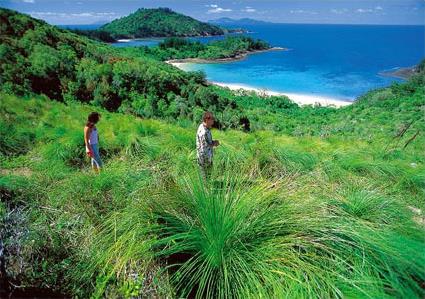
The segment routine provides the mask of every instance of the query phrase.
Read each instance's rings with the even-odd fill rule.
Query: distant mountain
[[[90,24],[93,25],[97,25],[101,26],[99,25],[104,25],[110,22],[110,20],[100,20],[96,21]]]
[[[113,21],[100,27],[99,30],[108,32],[115,38],[130,38],[153,37],[161,37],[176,36],[180,37],[191,36],[202,36],[221,35],[225,33],[223,29],[217,26],[201,22],[188,16],[177,13],[168,8],[148,9],[141,8],[135,12],[125,17]]]
[[[223,17],[225,18],[221,18],[213,20],[208,21],[208,23],[217,25],[226,26],[239,26],[254,25],[258,25],[271,24],[270,22],[266,22],[264,21],[247,18],[238,19],[234,19]]]

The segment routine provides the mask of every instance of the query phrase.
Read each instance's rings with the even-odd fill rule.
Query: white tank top
[[[89,139],[89,144],[97,144],[98,142],[98,133],[96,127],[93,127],[90,134]]]

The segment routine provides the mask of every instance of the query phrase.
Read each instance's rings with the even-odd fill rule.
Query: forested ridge
[[[230,98],[219,96],[214,87],[208,86],[203,73],[186,73],[166,64],[145,56],[124,57],[115,49],[109,46],[52,26],[42,21],[2,8],[0,14],[2,21],[1,29],[2,43],[0,47],[1,77],[0,85],[3,90],[21,95],[29,93],[45,94],[50,98],[62,101],[79,101],[101,106],[111,111],[124,111],[134,113],[143,117],[161,117],[195,119],[206,109],[216,112],[220,112],[219,125],[225,127],[236,127],[240,125],[241,113],[236,102]]]
[[[217,26],[201,22],[190,17],[175,12],[168,8],[148,9],[142,8],[129,15],[113,21],[102,26],[99,30],[106,31],[116,38],[131,38],[154,37],[179,36],[200,36],[221,35],[225,33],[223,29]]]
[[[164,61],[172,59],[178,59],[197,58],[207,60],[232,59],[243,58],[244,55],[259,51],[269,50],[273,48],[265,41],[244,36],[228,36],[222,40],[213,41],[203,45],[200,41],[191,41],[186,39],[175,37],[167,38],[154,47],[149,47],[145,46],[139,47],[126,47],[119,49],[122,54],[133,57],[136,56],[144,56],[151,57],[158,60]]]

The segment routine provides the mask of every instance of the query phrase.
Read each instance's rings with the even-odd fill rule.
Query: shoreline
[[[163,40],[167,37],[149,37],[145,38],[134,38],[122,39],[118,39],[114,42],[113,42],[109,44],[125,43],[137,41],[158,41]]]
[[[286,96],[292,101],[299,105],[314,105],[319,104],[323,106],[334,106],[338,108],[345,106],[350,105],[354,102],[352,101],[340,99],[324,96],[319,96],[308,94],[285,92],[270,91],[270,90],[258,88],[242,84],[226,83],[211,81],[209,83],[222,87],[228,88],[233,91],[238,91],[242,90],[245,91],[254,92],[263,97],[268,96]]]
[[[386,77],[392,77],[406,80],[413,76],[413,75],[417,73],[417,67],[419,66],[413,65],[415,66],[405,67],[400,67],[393,70],[382,71],[378,73],[378,75]]]
[[[124,43],[141,40],[163,40],[167,38],[177,37],[180,38],[205,38],[224,37],[230,35],[243,34],[248,33],[252,33],[250,32],[233,32],[231,33],[226,33],[218,35],[204,35],[184,36],[167,36],[147,37],[142,37],[126,38],[116,39],[115,42],[111,42],[111,44],[118,43]]]
[[[167,63],[176,66],[185,63],[201,63],[205,64],[212,63],[224,63],[229,62],[240,61],[246,58],[250,55],[254,54],[267,52],[272,51],[286,51],[290,50],[287,48],[277,47],[273,47],[268,49],[251,51],[243,53],[238,54],[232,57],[220,58],[213,59],[195,58],[172,59],[164,61]]]
[[[340,99],[331,97],[323,96],[316,96],[311,94],[307,94],[287,92],[279,92],[255,87],[243,84],[229,83],[220,82],[214,81],[208,81],[209,84],[211,84],[229,89],[236,92],[241,90],[250,92],[254,92],[263,97],[268,96],[285,96],[295,103],[299,105],[312,105],[319,104],[323,106],[334,106],[338,108],[345,106],[350,105],[355,101],[348,99]],[[165,62],[176,67],[184,71],[188,71],[183,66],[189,62],[176,62],[171,60]]]

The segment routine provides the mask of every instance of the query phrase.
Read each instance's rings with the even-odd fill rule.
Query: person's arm
[[[212,148],[212,147],[216,146],[216,140],[215,142],[212,138],[212,135],[210,130],[205,130],[205,137],[204,137],[206,142],[208,146]]]
[[[91,157],[93,156],[92,150],[90,145],[89,142],[89,138],[92,129],[90,127],[86,126],[84,129],[84,139],[86,147],[87,155]]]
[[[205,138],[207,143],[210,148],[211,146],[211,148],[219,146],[219,144],[220,144],[218,140],[214,140],[212,139],[212,135],[210,130],[209,130],[205,132]]]
[[[209,133],[210,141],[209,145],[212,147],[216,147],[220,145],[218,144],[220,144],[218,140],[212,140],[212,136],[211,133]]]

